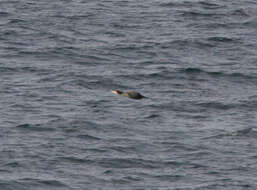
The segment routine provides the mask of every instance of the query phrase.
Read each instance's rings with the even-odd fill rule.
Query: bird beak
[[[111,92],[115,93],[113,94],[118,94],[116,90],[115,90]]]

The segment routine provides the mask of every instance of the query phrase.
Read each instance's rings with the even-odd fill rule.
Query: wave
[[[257,28],[257,24],[256,17],[252,17],[254,18],[249,18],[248,20],[243,22],[243,25],[249,28],[253,28],[256,29]]]
[[[91,160],[86,158],[82,158],[74,156],[63,156],[59,157],[55,157],[55,161],[56,160],[60,162],[61,161],[65,161],[71,163],[87,164],[93,164],[94,162],[94,160]]]
[[[213,10],[219,9],[227,7],[226,6],[215,3],[213,2],[202,1],[198,2],[198,4],[199,5],[204,9],[213,9],[211,10],[215,9]]]
[[[234,44],[235,40],[235,39],[230,38],[226,37],[222,37],[216,36],[215,37],[211,37],[207,38],[208,41],[221,42],[233,42]]]
[[[181,163],[174,161],[156,161],[147,159],[131,158],[102,158],[95,161],[99,164],[99,165],[105,168],[144,168],[153,169],[162,167],[167,166],[167,167],[173,165],[178,165]]]
[[[43,125],[39,124],[32,124],[24,123],[26,124],[21,124],[16,126],[17,129],[26,130],[26,132],[32,131],[31,132],[35,131],[42,132],[51,132],[56,130],[55,128],[47,127]]]
[[[257,137],[257,129],[255,128],[245,128],[247,129],[238,130],[234,132],[228,133],[225,135],[232,136],[238,136],[253,137]]]
[[[0,180],[0,189],[3,190],[17,190],[15,189],[23,190],[34,189],[38,189],[38,187],[41,187],[47,189],[51,188],[55,189],[56,188],[66,189],[70,189],[70,187],[63,182],[60,181],[55,179],[46,179],[28,178],[19,178],[21,179],[13,180]]]
[[[33,183],[41,184],[53,187],[66,187],[66,185],[64,183],[54,179],[47,179],[49,180],[45,179],[29,178],[22,178],[18,180],[21,182],[25,183],[29,182],[27,183],[31,183],[35,184]]]
[[[231,132],[224,132],[220,134],[207,137],[201,138],[204,140],[211,139],[215,139],[225,137],[231,136],[232,137],[245,137],[249,138],[247,137],[257,138],[257,128],[255,127],[247,127],[249,128],[241,129]]]
[[[27,23],[27,21],[22,19],[20,19],[14,18],[16,19],[11,19],[9,20],[9,24],[14,24]]]
[[[230,12],[230,15],[233,16],[248,17],[250,17],[250,13],[249,15],[248,12],[245,10],[241,8],[242,9],[236,9]]]
[[[157,71],[149,73],[141,73],[137,74],[133,73],[123,74],[117,74],[116,73],[115,78],[126,79],[138,79],[138,80],[142,79],[142,78],[146,80],[149,79],[175,79],[182,76],[181,74],[190,75],[202,75],[204,74],[213,77],[222,77],[234,79],[239,79],[256,80],[257,78],[253,72],[253,74],[249,73],[249,74],[241,72],[233,72],[213,71],[209,71],[201,68],[193,67],[183,68],[179,68],[172,70],[167,69],[169,68],[163,67],[158,71]],[[117,86],[117,88],[128,88],[128,86],[120,85],[116,83],[111,79],[105,79],[103,78],[98,80],[94,80],[82,82],[80,79],[79,83],[84,86],[93,86],[95,87],[99,85],[99,86],[106,87]]]
[[[95,141],[100,140],[102,139],[91,135],[85,134],[81,134],[76,137],[86,140],[94,141],[97,140]]]
[[[210,109],[224,110],[228,110],[234,108],[234,105],[232,104],[226,104],[219,102],[205,102],[203,103],[197,103],[196,106],[199,106],[203,108]]]
[[[210,76],[219,77],[225,77],[234,78],[251,79],[257,79],[257,76],[252,75],[250,74],[246,74],[237,72],[225,73],[221,71],[207,71],[203,69],[194,67],[187,67],[189,68],[179,69],[178,72],[188,74],[205,74]]]
[[[210,13],[212,12],[195,11],[179,11],[181,16],[192,19],[200,17],[198,18],[207,18],[209,19],[213,17],[221,17],[226,16],[226,14],[217,12],[213,13],[214,12]]]
[[[159,47],[165,50],[168,49],[172,48],[176,49],[185,48],[191,48],[189,47],[200,49],[211,48],[223,45],[233,45],[241,43],[239,38],[224,36],[207,36],[209,37],[193,38],[189,38],[177,40],[173,40],[162,43],[163,44]],[[200,26],[201,27],[205,27],[204,26]],[[215,27],[217,27],[216,24]],[[199,26],[197,25],[198,28]]]
[[[189,7],[201,7],[203,9],[209,9],[214,10],[222,8],[226,8],[224,7],[226,6],[218,4],[213,2],[197,1],[174,1],[172,2],[166,2],[162,3],[162,2],[158,5],[161,7],[167,7],[165,8],[173,7],[177,7],[175,8],[182,7],[184,8]]]
[[[7,17],[10,16],[10,13],[6,12],[0,11],[0,15],[3,19],[3,17]]]

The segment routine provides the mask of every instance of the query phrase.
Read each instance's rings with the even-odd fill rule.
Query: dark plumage
[[[128,97],[134,99],[139,99],[146,98],[146,97],[135,91],[130,91],[124,92],[117,90],[113,90],[115,91],[111,91],[114,93],[122,96]]]

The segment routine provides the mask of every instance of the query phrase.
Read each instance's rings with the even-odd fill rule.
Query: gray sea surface
[[[0,190],[143,190],[256,190],[257,186],[257,0],[147,0],[19,0],[1,0],[0,6]],[[135,100],[113,94],[111,90],[137,90],[149,99]]]

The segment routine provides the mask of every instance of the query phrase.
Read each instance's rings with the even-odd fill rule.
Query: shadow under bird
[[[128,91],[124,92],[119,90],[113,90],[112,92],[115,94],[119,95],[133,99],[137,99],[148,98],[142,95],[138,92],[134,91]]]

